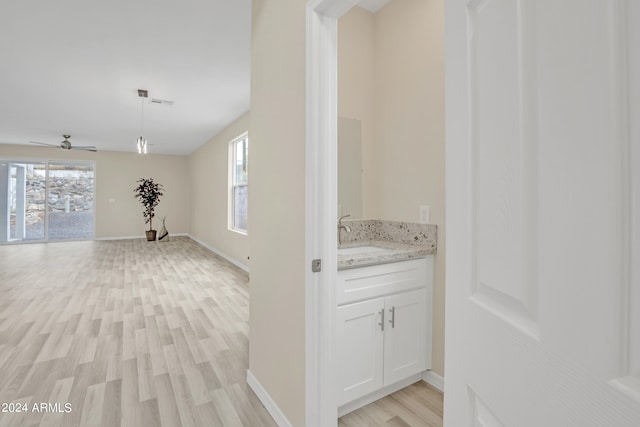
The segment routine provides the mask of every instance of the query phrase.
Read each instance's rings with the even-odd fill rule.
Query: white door
[[[427,293],[426,289],[397,294],[385,298],[386,320],[384,350],[384,385],[389,385],[425,370],[427,366]]]
[[[565,427],[640,426],[640,85],[640,2],[633,0],[450,0],[446,1],[447,142],[447,262],[445,408],[445,426]]]
[[[338,307],[336,313],[336,363],[338,383],[338,406],[383,387],[383,376],[384,314],[384,298],[377,298],[371,300],[345,305]]]

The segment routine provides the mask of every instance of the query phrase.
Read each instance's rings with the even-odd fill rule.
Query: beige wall
[[[374,137],[375,104],[374,57],[374,14],[356,6],[338,20],[338,116],[353,119],[361,120],[362,158],[362,218],[374,218],[376,210],[378,193],[377,189],[376,152]],[[351,213],[343,210],[343,214]]]
[[[191,236],[213,249],[236,261],[244,266],[248,266],[249,246],[249,236],[228,229],[229,191],[229,142],[238,136],[249,130],[249,113],[246,113],[224,129],[188,156],[189,183],[193,196],[191,201],[190,226],[190,232]],[[254,149],[249,140],[250,150]]]
[[[251,181],[249,195],[249,228],[251,245],[250,280],[251,303],[250,312],[250,370],[294,426],[303,426],[305,414],[305,131],[305,0],[253,0],[252,7],[251,100],[249,177]]]
[[[166,191],[156,210],[156,217],[153,223],[154,229],[161,230],[161,218],[166,215],[166,225],[170,234],[189,232],[190,193],[187,178],[187,164],[185,156],[151,154],[143,156],[132,153],[101,151],[96,153],[79,151],[65,151],[53,148],[6,144],[0,144],[0,158],[23,160],[90,160],[96,162],[95,226],[96,238],[111,238],[137,236],[144,237],[144,232],[148,227],[142,215],[142,205],[133,197],[133,190],[139,178],[152,178],[163,185]]]
[[[375,130],[379,172],[378,217],[392,220],[419,221],[419,205],[431,206],[431,223],[438,225],[438,252],[435,258],[433,352],[433,371],[444,376],[445,235],[445,169],[444,66],[444,0],[394,0],[375,15],[376,37],[376,97]]]
[[[426,205],[431,207],[431,223],[439,225],[438,253],[435,258],[433,353],[433,371],[440,375],[444,374],[445,233],[445,187],[444,174],[445,152],[444,117],[444,0],[394,0],[375,14],[356,7],[339,20],[339,115],[361,119],[363,124],[364,218],[419,222],[419,206]]]

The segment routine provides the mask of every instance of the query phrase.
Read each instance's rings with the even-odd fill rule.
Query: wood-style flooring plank
[[[423,381],[419,381],[386,397],[345,415],[339,419],[338,427],[442,427],[443,423],[442,413],[443,393]]]
[[[101,426],[104,400],[105,395],[106,383],[100,383],[88,387],[82,410],[80,425],[90,427],[97,427]]]
[[[0,426],[102,426],[107,427],[270,426],[276,426],[265,408],[246,385],[246,371],[248,367],[248,328],[249,298],[247,274],[188,238],[177,237],[168,242],[148,242],[144,240],[94,241],[17,245],[0,245],[0,402],[11,402],[71,404],[71,412],[0,414]]]

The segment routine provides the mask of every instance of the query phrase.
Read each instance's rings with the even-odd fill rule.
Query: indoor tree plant
[[[153,178],[142,178],[137,181],[138,185],[134,190],[134,197],[138,199],[142,204],[144,208],[143,215],[145,219],[145,223],[149,223],[149,229],[146,233],[147,241],[156,241],[156,231],[152,227],[152,220],[155,215],[155,207],[159,204],[160,198],[163,194],[164,189],[162,185],[153,181]]]

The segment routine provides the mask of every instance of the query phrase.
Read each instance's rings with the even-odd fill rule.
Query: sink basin
[[[343,248],[338,248],[338,255],[345,255],[364,254],[368,254],[380,252],[388,251],[389,249],[377,246],[367,245],[369,246],[362,246]]]

